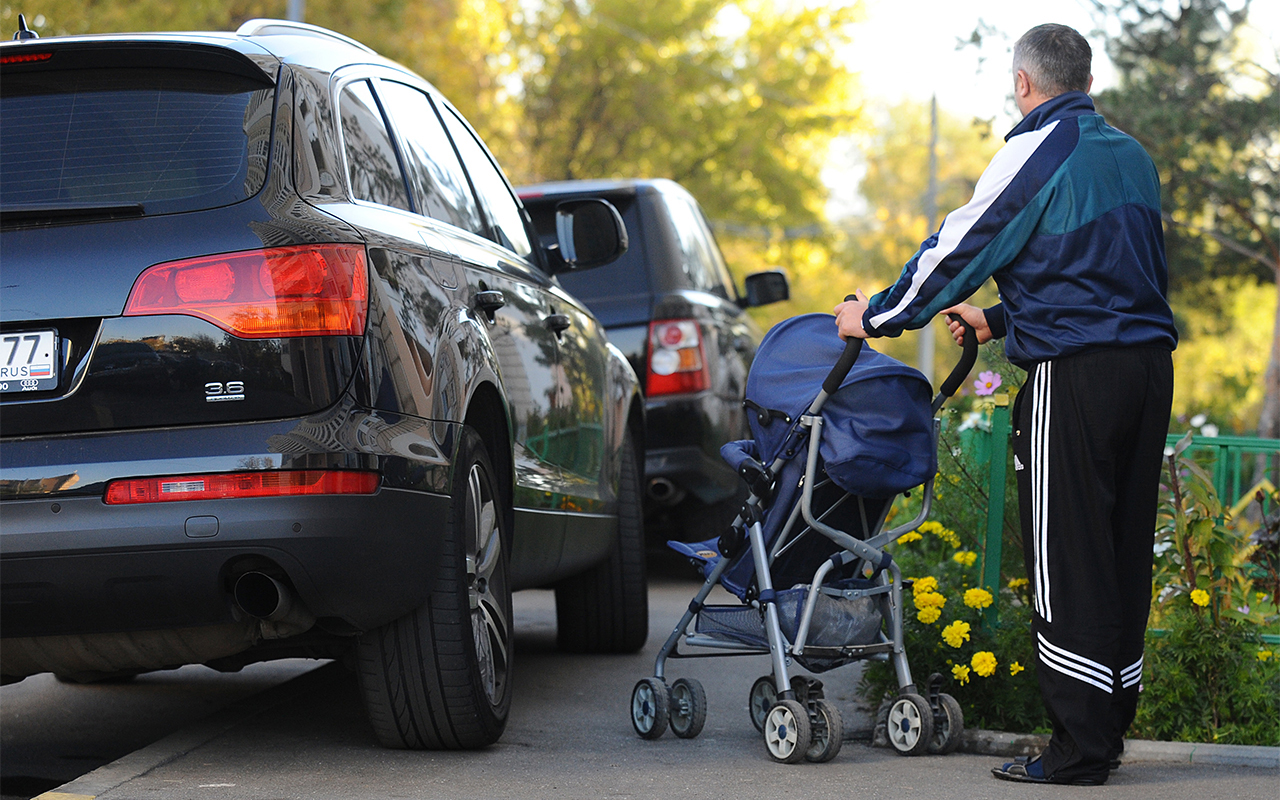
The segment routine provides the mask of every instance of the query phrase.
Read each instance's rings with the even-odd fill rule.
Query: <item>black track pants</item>
[[[1173,389],[1172,353],[1163,349],[1133,348],[1096,351],[1037,364],[1016,399],[1014,447],[1026,568],[1034,599],[1032,634],[1036,645],[1038,678],[1044,702],[1053,721],[1053,736],[1042,760],[1046,775],[1058,780],[1107,779],[1108,761],[1121,753],[1122,738],[1134,716],[1141,677],[1144,636],[1151,600],[1152,554],[1157,496]]]

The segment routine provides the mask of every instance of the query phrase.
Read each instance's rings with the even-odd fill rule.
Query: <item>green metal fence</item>
[[[1280,485],[1277,469],[1280,464],[1280,440],[1234,436],[1195,437],[1184,454],[1188,454],[1213,475],[1216,491],[1226,507],[1237,513],[1249,503],[1258,489],[1264,489],[1264,496]],[[1007,500],[1005,491],[1010,440],[1010,406],[1008,394],[997,394],[992,398],[996,405],[992,410],[989,431],[978,431],[965,444],[973,450],[969,454],[974,461],[985,461],[988,468],[987,487],[988,500],[982,574],[983,587],[997,597],[999,593],[1005,508]],[[985,612],[988,624],[998,625],[997,604],[992,604]],[[1182,439],[1184,434],[1168,434],[1167,445],[1171,448]],[[1273,644],[1280,643],[1280,637],[1265,634],[1263,639]]]

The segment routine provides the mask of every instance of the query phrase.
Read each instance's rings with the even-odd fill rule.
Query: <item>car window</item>
[[[705,216],[700,207],[694,202],[692,211],[698,226],[702,230],[707,252],[710,258],[710,265],[715,283],[718,288],[712,290],[718,294],[723,293],[727,299],[737,300],[738,295],[735,282],[729,270],[715,237]]]
[[[483,220],[466,176],[451,142],[425,93],[405,84],[383,80],[378,83],[377,90],[385,111],[404,144],[404,153],[410,185],[420,214],[483,235],[484,229]]]
[[[491,238],[523,257],[529,257],[533,252],[519,207],[506,181],[484,148],[461,119],[449,107],[441,107],[441,114],[462,158],[465,167],[472,180],[475,190],[492,226]]]
[[[264,184],[269,149],[274,90],[241,77],[197,70],[147,69],[100,69],[6,74],[0,88],[0,203],[5,206],[142,204],[146,214],[169,213],[217,207],[253,197]]]
[[[361,80],[347,85],[341,92],[339,105],[349,179],[353,196],[357,199],[403,209],[410,210],[408,194],[396,154],[379,109],[367,81]]]
[[[708,232],[702,222],[700,211],[683,197],[676,195],[667,195],[669,209],[683,255],[683,269],[692,287],[699,290],[727,296],[716,269]]]

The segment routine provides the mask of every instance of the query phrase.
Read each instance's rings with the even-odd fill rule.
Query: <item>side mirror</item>
[[[625,226],[617,209],[607,201],[602,199],[567,200],[557,205],[555,214],[558,252],[564,268],[556,271],[591,269],[612,262],[622,255],[628,247],[628,238]]]
[[[748,275],[745,279],[746,298],[739,300],[739,304],[745,308],[762,306],[789,299],[789,285],[785,274],[780,271],[764,271]]]

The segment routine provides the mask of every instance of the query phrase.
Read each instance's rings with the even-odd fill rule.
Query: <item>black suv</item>
[[[559,286],[555,270],[599,266],[626,249],[625,231],[614,207],[594,198],[562,207],[553,263],[502,173],[474,132],[430,84],[350,39],[313,26],[255,19],[233,33],[145,34],[21,40],[0,45],[0,235],[4,288],[0,298],[0,528],[1,671],[6,683],[43,670],[84,682],[196,662],[231,671],[256,660],[297,656],[344,658],[357,667],[368,713],[381,741],[394,747],[467,748],[493,743],[503,731],[511,700],[512,590],[556,586],[562,646],[577,651],[634,652],[648,635],[641,507],[643,403],[634,372],[587,309]]]
[[[741,482],[719,455],[724,442],[750,437],[742,405],[747,374],[762,333],[743,309],[788,299],[786,276],[776,270],[747,276],[745,297],[740,296],[701,208],[691,194],[674,181],[653,180],[572,181],[526,186],[517,189],[545,245],[552,246],[556,239],[556,209],[589,197],[607,198],[622,214],[631,245],[623,256],[600,270],[561,275],[563,287],[586,303],[606,327],[610,340],[624,352],[645,386],[648,430],[645,467],[648,522],[657,535],[699,540],[731,521],[739,506]]]

